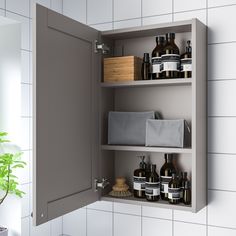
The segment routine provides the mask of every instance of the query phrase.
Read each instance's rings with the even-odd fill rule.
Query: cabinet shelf
[[[186,154],[190,154],[192,153],[192,149],[190,148],[177,148],[155,147],[137,146],[113,145],[102,145],[101,148],[103,150],[120,151],[128,151],[145,152],[150,152],[167,153],[173,153]]]
[[[136,81],[118,82],[105,82],[101,83],[101,87],[106,88],[110,88],[129,87],[136,87],[155,86],[164,86],[183,85],[191,85],[192,83],[192,78],[178,78],[176,79],[169,79],[151,80],[142,80]]]
[[[158,207],[163,208],[177,210],[181,210],[193,212],[193,208],[191,206],[187,206],[183,204],[172,205],[165,201],[161,200],[160,200],[156,202],[150,202],[144,199],[139,199],[132,197],[121,198],[109,196],[110,195],[106,195],[100,198],[102,199],[100,200],[121,203],[131,204],[138,205],[154,207]]]

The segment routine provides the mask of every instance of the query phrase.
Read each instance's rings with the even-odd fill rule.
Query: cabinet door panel
[[[97,89],[99,78],[94,76],[98,75],[99,58],[94,52],[94,42],[99,36],[99,32],[91,28],[38,5],[36,5],[36,9],[34,23],[34,46],[33,50],[34,58],[34,122],[33,127],[34,135],[34,189],[33,193],[34,197],[33,205],[34,219],[35,226],[83,206],[98,200],[98,194],[94,192],[94,188],[93,183],[98,174],[98,165],[97,161],[98,147],[98,113],[96,109],[98,108]]]

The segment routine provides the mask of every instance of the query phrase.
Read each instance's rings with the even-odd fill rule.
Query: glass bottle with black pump
[[[160,192],[160,186],[159,177],[157,173],[156,172],[156,165],[153,165],[153,163],[150,167],[150,172],[146,179],[145,189],[146,199],[149,201],[157,201],[159,200]]]
[[[183,197],[183,203],[186,205],[190,205],[191,203],[191,190],[190,181],[188,180],[184,182]]]
[[[163,48],[164,50],[164,40],[165,40],[163,36],[157,36],[156,39],[156,46],[152,52],[152,60],[151,58],[152,64],[152,79],[158,79],[162,78],[161,68],[162,60],[161,62],[161,57],[164,53]]]
[[[181,177],[179,178],[180,190],[180,202],[183,202],[183,194],[185,183],[187,180],[188,182],[187,173],[188,172],[181,172]]]
[[[167,33],[166,36],[166,42],[164,48],[164,53],[161,58],[162,62],[162,74],[164,78],[177,78],[179,77],[180,65],[180,60],[179,49],[177,45],[175,43],[175,33]]]
[[[165,154],[165,162],[163,166],[162,166],[160,171],[161,181],[161,199],[164,200],[168,200],[168,185],[172,178],[172,173],[176,173],[176,169],[175,168],[172,161],[173,161],[173,154]]]
[[[144,163],[145,156],[141,156],[140,155],[141,161],[139,165],[139,169],[137,169],[134,171],[133,182],[133,191],[134,197],[141,198],[145,198],[145,190],[146,174],[146,170],[147,166],[145,162]]]
[[[173,172],[172,177],[172,178],[170,182],[169,181],[168,194],[169,203],[172,204],[179,204],[180,200],[180,188],[179,181],[175,172],[174,174]]]
[[[151,72],[150,74],[151,67],[149,55],[149,53],[144,53],[142,66],[141,71],[142,80],[149,80],[150,78]]]
[[[191,45],[190,47],[191,42],[189,39],[187,42],[186,52],[185,53],[181,55],[181,77],[184,78],[191,78],[192,76],[192,50]]]

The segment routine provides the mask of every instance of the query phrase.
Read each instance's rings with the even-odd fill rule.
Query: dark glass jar
[[[167,33],[166,36],[166,43],[164,47],[164,53],[161,58],[162,60],[162,74],[164,78],[177,78],[179,77],[180,65],[180,60],[179,49],[177,45],[175,43],[175,33]]]
[[[151,75],[151,67],[149,55],[148,53],[144,53],[142,65],[141,72],[142,80],[149,80]]]
[[[179,204],[180,200],[180,188],[179,181],[175,172],[174,174],[173,172],[172,177],[172,178],[170,182],[169,181],[168,194],[169,203],[172,204]]]
[[[162,36],[157,36],[156,39],[156,46],[152,52],[152,57],[151,62],[152,60],[152,70],[151,68],[152,75],[152,79],[158,79],[162,78],[161,63],[162,65],[161,57],[164,53],[164,37]]]
[[[172,174],[177,172],[173,164],[173,154],[165,154],[165,163],[161,168],[160,172],[161,180],[161,199],[164,200],[168,200],[168,185],[172,178]]]
[[[192,76],[192,50],[191,45],[190,47],[191,42],[189,39],[187,42],[186,52],[185,53],[181,55],[181,77],[184,78],[191,78]]]
[[[183,203],[186,205],[191,205],[191,190],[190,181],[188,180],[186,181],[185,182],[183,192]]]
[[[149,201],[157,201],[159,200],[160,192],[160,186],[159,177],[157,173],[156,172],[156,165],[151,165],[150,168],[150,172],[146,179],[145,189],[146,199]]]

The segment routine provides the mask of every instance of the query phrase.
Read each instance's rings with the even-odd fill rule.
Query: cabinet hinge
[[[94,188],[95,192],[99,190],[100,189],[104,189],[110,184],[106,178],[102,178],[102,180],[100,181],[97,179],[94,180]]]
[[[95,53],[101,52],[103,54],[108,54],[110,51],[110,49],[107,45],[103,43],[99,43],[98,40],[95,40],[95,48],[94,46],[95,50],[94,48]]]

